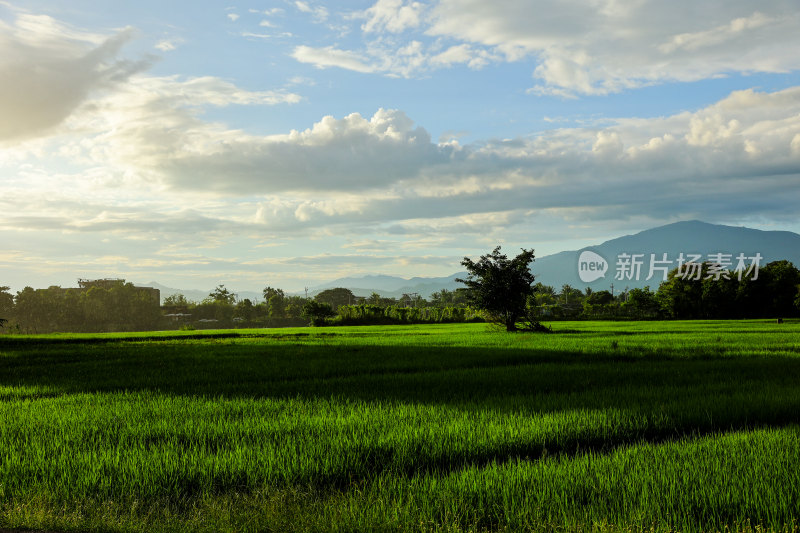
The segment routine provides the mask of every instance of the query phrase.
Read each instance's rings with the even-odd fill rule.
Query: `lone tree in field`
[[[521,320],[527,323],[523,329],[537,331],[550,331],[530,316],[527,306],[528,297],[535,293],[534,277],[528,266],[534,259],[534,251],[522,249],[522,253],[509,260],[507,256],[501,253],[498,245],[491,254],[481,256],[480,260],[475,262],[466,256],[461,263],[468,271],[468,279],[456,279],[456,281],[463,283],[470,289],[468,298],[473,305],[484,310],[493,322],[504,325],[507,331],[517,331],[517,323]]]

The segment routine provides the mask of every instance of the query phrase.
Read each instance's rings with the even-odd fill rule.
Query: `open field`
[[[800,520],[800,322],[554,322],[554,334],[506,334],[484,324],[294,329],[164,334],[0,336],[0,528],[115,531],[301,531],[442,530],[675,531],[755,530],[796,531]]]

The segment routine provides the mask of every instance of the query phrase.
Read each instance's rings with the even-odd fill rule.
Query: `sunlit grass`
[[[554,322],[554,334],[506,334],[481,324],[226,331],[179,337],[169,334],[83,335],[0,338],[0,526],[146,531],[161,530],[522,530],[710,530],[764,528],[791,531],[800,511],[800,323],[710,322]]]

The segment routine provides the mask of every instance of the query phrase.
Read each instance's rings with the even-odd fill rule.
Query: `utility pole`
[[[611,295],[613,298],[614,294],[614,285],[615,284],[611,283]]]
[[[410,294],[410,295],[412,298],[413,306],[416,307],[417,307],[417,302],[419,297],[419,293],[415,292]]]
[[[305,299],[308,300],[308,287],[305,287]]]

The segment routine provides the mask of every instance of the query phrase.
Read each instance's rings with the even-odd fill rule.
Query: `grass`
[[[796,531],[800,505],[800,324],[759,321],[555,323],[553,335],[507,334],[481,324],[294,329],[110,335],[0,336],[0,527],[111,531],[504,531],[531,530],[576,531]]]

